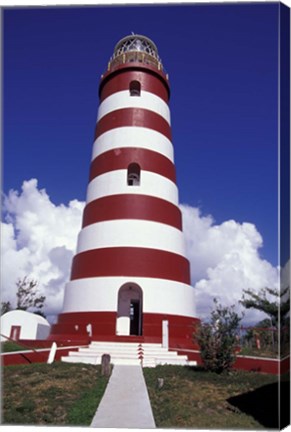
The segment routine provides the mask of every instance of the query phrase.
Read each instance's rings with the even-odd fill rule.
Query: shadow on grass
[[[263,426],[267,428],[281,428],[285,425],[289,424],[288,404],[289,384],[288,382],[281,382],[281,404],[284,400],[285,410],[281,405],[280,422],[279,419],[279,388],[278,383],[273,383],[262,386],[252,391],[227,399],[227,402],[241,411],[248,415],[250,415]]]
[[[197,372],[202,372],[209,373],[205,368],[204,366],[196,365],[194,366],[184,366],[185,369],[190,371]]]

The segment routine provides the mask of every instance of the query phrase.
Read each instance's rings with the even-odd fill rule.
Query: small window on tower
[[[130,186],[139,186],[140,184],[140,166],[136,163],[132,163],[128,166],[127,177],[127,184]]]
[[[130,96],[140,96],[141,89],[141,85],[139,81],[132,81],[131,80],[129,89],[130,93]]]

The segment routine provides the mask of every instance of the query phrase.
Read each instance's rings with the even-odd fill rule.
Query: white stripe
[[[89,250],[109,247],[137,247],[157,249],[178,254],[185,257],[185,245],[183,233],[178,229],[162,223],[144,220],[112,220],[95,223],[83,228],[79,234],[78,240],[77,251],[79,253]]]
[[[118,301],[118,290],[127,282],[135,283],[140,286],[143,292],[143,313],[155,313],[172,314],[182,316],[195,317],[195,292],[194,288],[186,284],[174,281],[156,278],[132,277],[98,277],[94,278],[88,278],[72,281],[67,284],[65,290],[63,313],[72,312],[91,312],[98,311],[102,312],[111,311],[116,312]]]
[[[124,91],[116,92],[108,97],[101,103],[99,107],[97,121],[107,114],[113,111],[125,108],[141,108],[149,110],[154,112],[161,116],[170,124],[170,111],[168,105],[159,97],[152,93],[144,91],[141,91],[141,95],[133,97],[129,95],[129,89]]]
[[[176,185],[172,181],[161,175],[147,171],[141,171],[140,178],[140,186],[127,186],[127,170],[114,170],[98,176],[91,181],[88,185],[87,192],[87,203],[102,197],[119,194],[139,194],[152,196],[160,198],[170,202],[178,206],[178,190]]]
[[[126,147],[135,148],[142,148],[158,152],[174,162],[173,146],[170,140],[162,134],[151,129],[140,127],[128,126],[130,127],[121,127],[112,129],[104,133],[96,139],[93,146],[92,159],[93,160],[101,154],[107,151]]]

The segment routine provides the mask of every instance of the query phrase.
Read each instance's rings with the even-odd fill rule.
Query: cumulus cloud
[[[217,225],[212,216],[202,216],[200,210],[186,205],[180,205],[183,217],[183,225],[186,241],[187,254],[191,264],[191,280],[196,292],[196,300],[197,308],[200,317],[208,316],[213,306],[213,298],[216,297],[222,304],[227,305],[235,304],[240,312],[244,310],[246,321],[257,321],[266,317],[263,313],[253,310],[246,311],[239,304],[244,289],[252,289],[256,292],[265,287],[278,288],[278,270],[267,261],[260,257],[259,251],[263,244],[263,240],[255,225],[248,223],[239,223],[233,220],[229,220]]]
[[[9,301],[15,306],[16,280],[28,276],[37,280],[40,293],[46,295],[46,314],[54,315],[60,312],[62,307],[64,286],[69,278],[71,261],[75,252],[77,236],[81,226],[81,220],[84,203],[74,200],[70,201],[68,205],[61,204],[57,206],[53,204],[45,190],[39,190],[36,178],[23,183],[21,193],[11,190],[8,195],[4,197],[3,211],[5,216],[1,225],[2,237],[2,270],[1,275],[2,301]]]
[[[85,203],[73,200],[66,205],[62,204],[58,205],[53,204],[45,190],[38,188],[37,179],[32,179],[23,183],[21,192],[12,190],[4,198],[3,210],[5,216],[2,225],[2,301],[10,301],[15,306],[16,280],[27,275],[39,281],[40,292],[46,296],[46,315],[55,315],[61,312],[65,285],[70,276],[71,261],[74,255],[79,231],[81,227],[82,214]],[[222,304],[238,304],[243,289],[251,288],[257,291],[266,286],[272,288],[277,287],[278,279],[277,269],[268,262],[260,258],[259,251],[263,244],[263,240],[253,223],[239,223],[233,220],[226,221],[218,225],[211,216],[203,216],[199,209],[184,205],[180,206],[183,216],[183,225],[186,241],[187,254],[191,264],[191,280],[196,293],[196,305],[197,315],[202,318],[209,316],[215,296]],[[265,316],[255,311],[247,311],[246,316],[250,320],[257,321]]]

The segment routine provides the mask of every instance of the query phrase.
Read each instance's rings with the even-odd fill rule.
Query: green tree
[[[25,276],[23,279],[18,279],[16,283],[17,289],[16,298],[17,296],[17,304],[16,309],[25,311],[29,309],[33,312],[44,316],[42,309],[43,309],[46,297],[39,295],[37,288],[38,282]]]
[[[218,373],[230,370],[234,363],[236,358],[236,349],[238,341],[239,324],[242,318],[234,310],[235,306],[225,307],[217,303],[219,302],[215,298],[214,300],[215,307],[211,313],[211,318],[209,323],[200,323],[194,336],[200,348],[200,355],[206,370]]]
[[[262,349],[266,349],[270,348],[274,351],[276,347],[275,344],[277,336],[276,330],[272,326],[269,318],[267,318],[262,320],[257,323],[253,327],[248,329],[242,339],[242,344],[248,344],[249,348],[256,347],[256,336],[259,337]]]
[[[8,302],[1,302],[1,315],[2,315],[12,310],[11,304],[8,300]]]
[[[271,326],[278,328],[279,326],[279,322],[284,323],[286,320],[290,310],[290,301],[289,286],[280,292],[276,289],[265,287],[257,293],[250,289],[243,290],[243,296],[240,302],[246,309],[254,308],[255,309],[263,312],[269,316]]]

